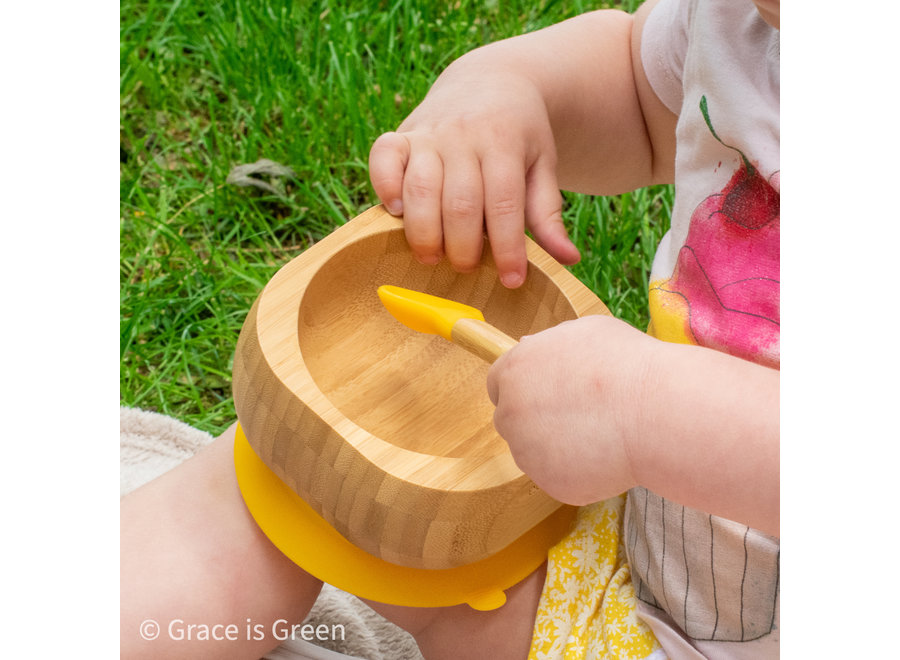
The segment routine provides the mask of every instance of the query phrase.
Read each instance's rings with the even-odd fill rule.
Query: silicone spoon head
[[[451,334],[454,324],[461,319],[475,319],[481,321],[485,320],[481,311],[474,307],[436,296],[391,285],[383,285],[378,288],[378,295],[387,310],[400,322],[418,332],[439,335],[452,342]]]

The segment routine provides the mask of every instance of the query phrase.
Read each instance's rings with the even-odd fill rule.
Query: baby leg
[[[122,657],[185,658],[258,658],[280,642],[272,638],[273,624],[282,619],[289,626],[302,622],[319,593],[321,583],[291,562],[267,540],[247,511],[237,485],[233,463],[234,426],[198,454],[176,468],[124,497],[121,502],[121,611],[120,628]]]
[[[213,658],[258,658],[280,642],[272,637],[276,621],[285,621],[283,628],[302,622],[317,597],[322,584],[280,553],[263,535],[245,507],[234,476],[233,457],[234,430],[233,426],[195,457],[121,499],[121,613],[120,628],[122,657]],[[534,620],[546,570],[544,566],[507,592],[507,603],[498,610],[479,612],[466,605],[446,608],[409,608],[369,602],[371,607],[413,635],[427,660],[456,658],[500,660],[527,657]]]

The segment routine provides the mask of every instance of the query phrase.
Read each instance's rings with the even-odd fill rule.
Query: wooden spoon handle
[[[518,342],[495,327],[481,320],[466,318],[458,320],[453,326],[451,333],[451,340],[456,344],[490,363],[492,363],[503,354],[515,346]]]

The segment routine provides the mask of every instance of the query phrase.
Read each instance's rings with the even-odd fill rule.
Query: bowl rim
[[[272,278],[259,295],[256,318],[259,347],[274,375],[289,391],[371,464],[394,477],[419,486],[457,492],[483,491],[528,478],[518,467],[509,450],[491,457],[467,456],[450,457],[420,452],[393,444],[364,429],[338,409],[321,389],[310,371],[299,347],[301,342],[298,318],[304,296],[319,270],[340,250],[379,234],[403,231],[403,220],[387,212],[383,205],[376,205],[363,212],[284,265]],[[534,268],[555,285],[578,317],[588,314],[610,314],[601,301],[582,283],[527,236],[526,245],[529,268]],[[286,280],[291,281],[291,286],[281,285]],[[290,322],[285,322],[285,316],[290,316]]]

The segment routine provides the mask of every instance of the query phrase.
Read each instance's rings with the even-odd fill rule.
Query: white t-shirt
[[[649,80],[660,99],[678,116],[674,203],[671,227],[659,246],[651,271],[650,333],[664,340],[702,345],[774,368],[779,367],[779,241],[780,225],[779,32],[763,21],[751,0],[662,0],[647,19],[642,42],[642,60]],[[779,655],[779,541],[757,530],[668,501],[641,487],[629,491],[625,524],[626,544],[641,618],[649,624],[671,658],[771,658]],[[691,410],[672,413],[690,416]]]

